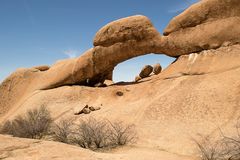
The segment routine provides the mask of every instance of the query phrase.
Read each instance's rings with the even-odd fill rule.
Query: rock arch
[[[111,79],[111,74],[115,66],[120,63],[126,60],[139,56],[151,53],[155,53],[160,54],[162,53],[161,47],[159,47],[159,42],[161,41],[161,37],[160,33],[156,30],[150,20],[144,16],[139,15],[121,19],[110,23],[105,26],[97,32],[94,41],[94,47],[86,52],[78,58],[72,60],[68,60],[54,65],[38,79],[40,80],[43,79],[53,80],[43,84],[46,86],[40,86],[41,89],[45,89],[58,87],[62,85],[80,84],[81,85],[92,85],[105,80],[106,79]],[[61,73],[57,74],[55,72],[59,72],[62,67]],[[53,78],[54,73],[57,77]]]
[[[34,68],[18,70],[7,78],[0,86],[0,106],[10,106],[18,102],[34,93],[33,91],[51,89],[67,85],[91,85],[102,81],[107,78],[111,77],[111,72],[116,65],[131,58],[151,53],[164,54],[169,56],[176,57],[186,54],[190,54],[194,52],[199,52],[203,50],[214,49],[223,46],[240,43],[240,9],[239,0],[203,0],[192,6],[179,15],[173,18],[165,30],[163,36],[156,30],[151,22],[147,17],[139,15],[121,19],[110,23],[105,26],[97,32],[93,42],[94,46],[78,58],[65,60],[56,63],[52,67],[39,70]]]
[[[97,32],[93,42],[94,47],[86,52],[78,58],[73,60],[69,60],[61,65],[57,64],[43,74],[43,78],[49,81],[39,88],[43,89],[52,88],[64,85],[78,84],[85,85],[91,85],[95,83],[104,81],[106,78],[111,79],[112,72],[115,66],[120,63],[131,58],[151,53],[160,54],[164,54],[168,56],[177,57],[182,55],[209,49],[214,49],[222,46],[240,43],[240,9],[239,0],[203,0],[192,6],[179,15],[173,18],[165,30],[163,36],[159,33],[148,18],[142,15],[138,15],[120,19],[112,22],[103,27]]]

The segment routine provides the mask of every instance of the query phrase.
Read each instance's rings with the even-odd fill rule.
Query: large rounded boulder
[[[162,69],[161,65],[158,63],[154,65],[153,68],[153,72],[155,75],[159,75],[157,74],[161,73]]]
[[[153,71],[153,67],[151,65],[148,65],[144,66],[139,74],[139,77],[144,78],[148,77],[152,72]]]

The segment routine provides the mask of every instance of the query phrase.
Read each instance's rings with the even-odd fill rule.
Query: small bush
[[[109,121],[110,127],[110,139],[112,144],[115,145],[125,145],[129,143],[134,143],[136,139],[135,125],[126,125],[122,122],[121,121],[113,122],[113,123]]]
[[[240,122],[239,120],[236,126],[236,133],[238,133],[234,136],[229,137],[224,135],[225,134],[222,134],[223,138],[222,140],[226,147],[225,146],[226,150],[225,152],[228,158],[228,160],[240,160]]]
[[[50,136],[55,141],[70,144],[75,144],[83,148],[87,148],[93,150],[100,149],[118,147],[116,146],[124,145],[135,142],[136,138],[136,134],[134,125],[127,125],[120,121],[112,122],[108,120],[102,119],[98,119],[90,118],[86,120],[82,120],[79,124],[74,124],[72,119],[65,119],[61,120],[57,123],[53,123],[52,119],[49,112],[46,107],[43,106],[39,108],[27,111],[27,113],[23,116],[17,116],[14,120],[6,122],[0,129],[0,133],[4,134],[8,134],[12,135],[16,137],[28,138],[39,139],[46,135]]]
[[[204,139],[200,142],[195,141],[196,144],[199,150],[200,156],[201,156],[201,160],[222,160],[224,157],[224,153],[223,153],[224,151],[223,146],[224,146],[221,141],[216,141],[212,142],[209,138],[202,138]]]
[[[199,152],[202,160],[240,160],[240,126],[239,124],[236,126],[237,134],[234,136],[229,137],[224,135],[220,129],[222,136],[222,137],[220,140],[216,141],[212,141],[208,138],[203,138],[205,139],[201,142],[195,141],[199,149]]]
[[[90,118],[86,120],[82,120],[79,125],[77,125],[76,131],[74,135],[74,142],[75,142],[80,146],[84,148],[88,148],[92,149],[101,148],[108,146],[108,138],[110,133],[107,126],[108,124],[106,120],[97,120],[93,118]]]
[[[60,120],[58,123],[54,123],[51,128],[50,134],[52,135],[53,139],[53,140],[64,143],[70,143],[70,137],[73,133],[73,119],[62,119],[64,120]]]
[[[0,128],[0,134],[6,134],[13,135],[13,127],[12,129],[13,126],[12,121],[6,121]]]
[[[4,134],[9,134],[14,136],[17,137],[27,138],[40,139],[45,135],[46,135],[49,129],[52,122],[52,117],[51,119],[50,113],[46,107],[42,106],[42,107],[30,110],[23,116],[18,116],[13,120],[12,121],[8,121],[1,127],[1,131],[0,132]]]
[[[93,118],[90,118],[86,120],[81,122],[77,127],[73,137],[73,143],[74,143],[84,148],[88,148],[93,150],[105,148],[110,148],[115,147],[120,145],[124,145],[128,143],[132,143],[135,138],[136,140],[136,133],[134,130],[134,126],[132,125],[126,125],[126,126],[121,122],[113,122],[113,123],[107,120],[97,120]]]

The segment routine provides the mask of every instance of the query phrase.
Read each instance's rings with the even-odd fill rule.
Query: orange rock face
[[[145,158],[154,153],[153,159],[159,159],[159,151],[166,151],[175,155],[185,155],[190,156],[195,155],[193,145],[188,136],[195,137],[200,133],[204,135],[216,135],[219,126],[232,131],[229,127],[239,117],[240,93],[240,53],[240,0],[203,0],[195,4],[173,19],[166,28],[162,37],[147,17],[139,15],[125,18],[111,22],[97,32],[93,42],[94,47],[77,58],[60,61],[50,67],[44,66],[35,67],[28,69],[19,69],[8,77],[0,86],[0,122],[10,119],[33,107],[44,105],[48,107],[56,120],[64,116],[72,116],[82,110],[82,104],[89,104],[93,106],[101,106],[101,109],[91,113],[90,116],[102,116],[112,119],[122,119],[136,124],[139,134],[139,142],[136,149],[129,151],[127,156],[123,150],[124,157],[119,153],[119,159],[133,159],[137,153],[146,153]],[[116,84],[103,88],[91,88],[85,86],[93,86],[98,83],[103,83],[106,79],[111,80],[114,67],[123,61],[149,53],[164,54],[177,58],[175,62],[170,65],[159,74],[142,79],[139,83]],[[75,106],[81,107],[74,111]],[[154,72],[158,72],[154,67]],[[140,80],[139,76],[136,81]]]

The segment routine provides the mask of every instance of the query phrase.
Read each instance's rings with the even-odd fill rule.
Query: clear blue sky
[[[45,64],[51,65],[58,60],[81,55],[86,50],[92,47],[92,41],[96,32],[104,25],[112,21],[120,18],[138,14],[147,15],[161,34],[171,18],[177,15],[192,3],[198,0],[0,0],[0,82],[12,72],[18,68],[23,67],[28,67]],[[129,60],[117,66],[114,72],[114,81],[133,80],[144,65],[148,64],[161,63],[164,67],[174,60],[166,56],[156,55],[148,55]]]

